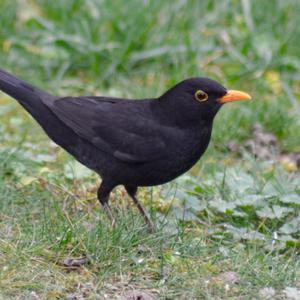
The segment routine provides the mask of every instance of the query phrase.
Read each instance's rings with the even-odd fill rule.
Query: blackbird
[[[210,141],[214,117],[224,103],[234,101],[251,99],[250,95],[240,91],[228,90],[220,84],[213,80],[201,77],[187,79],[177,84],[158,98],[148,98],[139,100],[89,96],[81,97],[58,97],[51,95],[0,69],[0,90],[16,99],[40,125],[49,137],[87,167],[93,170],[101,176],[102,182],[97,193],[98,198],[113,223],[114,219],[111,209],[108,203],[110,193],[117,185],[123,185],[144,218],[151,231],[152,225],[136,196],[137,188],[141,186],[153,186],[162,184],[170,181],[187,171],[197,162],[206,149]]]

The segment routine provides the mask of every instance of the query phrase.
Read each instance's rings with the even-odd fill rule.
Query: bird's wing
[[[167,154],[167,149],[164,137],[157,123],[150,119],[142,110],[136,109],[137,105],[134,101],[123,101],[118,99],[87,97],[78,97],[74,98],[70,97],[58,99],[47,104],[57,117],[81,137],[91,143],[99,149],[109,154],[122,161],[129,163],[140,163],[159,159]]]

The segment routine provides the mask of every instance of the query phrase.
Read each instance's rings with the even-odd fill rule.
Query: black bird
[[[83,97],[66,97],[60,98],[49,94],[23,81],[0,69],[0,90],[14,98],[27,110],[40,125],[51,139],[72,155],[80,162],[100,175],[102,179],[97,195],[100,202],[105,209],[110,219],[115,222],[108,202],[111,191],[118,185],[123,185],[143,216],[150,230],[152,225],[136,196],[137,188],[141,186],[150,186],[159,185],[172,180],[187,171],[197,162],[208,146],[210,140],[214,116],[225,102],[251,99],[249,95],[243,92],[232,90],[228,90],[215,81],[207,78],[190,78],[179,83],[157,98],[149,98],[138,101],[118,98],[89,96]]]

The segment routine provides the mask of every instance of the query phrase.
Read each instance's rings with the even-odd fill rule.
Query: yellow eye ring
[[[200,102],[203,102],[208,100],[208,94],[201,90],[197,90],[195,93],[195,95],[194,95],[196,100]]]

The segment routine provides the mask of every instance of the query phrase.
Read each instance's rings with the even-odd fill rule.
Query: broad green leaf
[[[224,213],[228,212],[229,211],[233,211],[236,206],[235,203],[225,201],[221,199],[216,199],[209,202],[209,206],[213,207],[214,208],[218,211]]]
[[[280,201],[284,203],[291,203],[300,205],[300,196],[297,194],[290,194],[288,195],[287,195],[280,197]]]
[[[257,231],[253,230],[249,230],[248,228],[237,228],[233,226],[229,225],[230,226],[226,226],[228,232],[232,234],[234,239],[239,240],[265,240],[265,236],[261,233]]]
[[[271,207],[266,206],[256,212],[257,215],[262,218],[279,219],[286,216],[289,213],[293,211],[293,209],[285,207],[277,206],[279,205],[275,205]]]
[[[296,217],[287,223],[282,226],[279,230],[282,233],[287,234],[291,234],[296,233],[300,231],[300,216]]]
[[[266,201],[265,199],[267,198],[266,196],[257,194],[246,194],[244,195],[239,197],[239,199],[234,202],[239,206],[263,206]]]

